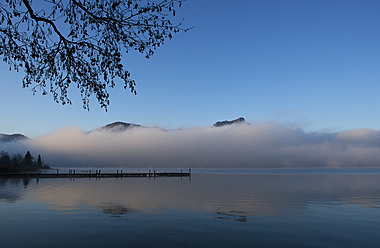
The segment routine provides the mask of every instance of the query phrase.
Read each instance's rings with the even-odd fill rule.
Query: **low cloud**
[[[118,132],[100,129],[89,132],[73,127],[68,127],[23,143],[23,152],[27,146],[34,154],[41,154],[47,163],[55,167],[119,167],[142,168],[255,168],[278,167],[380,167],[380,132],[369,129],[361,129],[334,133],[312,132],[306,132],[299,128],[275,123],[263,123],[261,124],[239,124],[215,128],[211,127],[192,128],[183,130],[166,130],[155,128],[134,127]],[[0,148],[5,148],[4,143]],[[14,143],[13,150],[17,147]]]

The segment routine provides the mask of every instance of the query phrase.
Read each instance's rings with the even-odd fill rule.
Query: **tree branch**
[[[71,0],[74,4],[75,5],[81,9],[86,13],[92,17],[92,18],[103,21],[107,22],[109,21],[121,23],[119,22],[121,21],[113,18],[107,17],[97,16],[84,7],[84,6],[75,0]]]
[[[66,46],[69,41],[62,35],[62,34],[58,29],[54,22],[52,20],[37,16],[35,14],[30,4],[27,0],[22,0],[30,15],[32,19],[33,19],[37,22],[41,21],[46,23],[50,25],[53,29],[55,32],[65,44]]]
[[[183,0],[158,0],[134,1],[80,0],[44,0],[45,4],[50,4],[51,10],[45,9],[39,10],[32,4],[32,0],[7,0],[5,4],[0,1],[0,55],[4,62],[9,64],[11,69],[18,71],[20,67],[24,67],[26,75],[22,81],[23,87],[32,86],[33,93],[39,87],[46,94],[45,88],[49,86],[54,100],[63,104],[70,103],[68,96],[68,86],[75,84],[80,91],[84,108],[89,108],[89,99],[93,94],[100,105],[106,109],[109,104],[107,88],[115,86],[115,80],[119,77],[124,83],[124,89],[128,88],[136,95],[135,81],[131,79],[129,71],[124,69],[123,52],[128,53],[131,49],[146,54],[146,58],[150,57],[155,49],[164,43],[164,40],[172,38],[172,32],[188,31],[180,27],[181,23],[173,25],[170,17],[175,16],[174,7],[176,3],[181,4]]]

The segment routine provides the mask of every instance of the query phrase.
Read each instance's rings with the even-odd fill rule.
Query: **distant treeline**
[[[0,153],[0,172],[4,173],[19,172],[27,170],[49,169],[51,169],[49,165],[44,163],[40,155],[38,155],[37,159],[34,158],[28,150],[24,157],[22,155],[18,153],[11,156],[6,152],[4,152],[4,151]]]

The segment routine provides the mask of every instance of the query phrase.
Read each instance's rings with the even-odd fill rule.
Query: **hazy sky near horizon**
[[[249,122],[263,122],[292,123],[306,130],[327,130],[338,131],[362,128],[380,130],[380,99],[378,95],[380,89],[380,0],[305,0],[217,1],[187,0],[178,12],[187,27],[195,26],[190,32],[178,34],[159,48],[151,59],[147,60],[140,54],[127,54],[124,58],[126,66],[137,83],[137,97],[131,94],[120,85],[110,91],[111,104],[107,112],[100,108],[93,97],[90,111],[82,109],[79,92],[74,86],[69,92],[74,105],[64,106],[54,103],[51,96],[32,95],[31,89],[22,89],[21,84],[23,73],[9,72],[7,64],[0,64],[0,133],[22,133],[33,138],[69,126],[73,126],[88,130],[116,121],[131,122],[147,126],[159,126],[171,129],[208,126],[219,120],[232,119],[242,116]]]

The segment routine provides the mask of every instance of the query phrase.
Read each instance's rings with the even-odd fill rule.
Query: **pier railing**
[[[191,177],[191,169],[188,170],[188,172],[183,172],[182,170],[179,172],[157,172],[154,170],[150,170],[147,172],[123,172],[122,170],[114,172],[103,172],[100,170],[84,172],[76,173],[75,170],[69,170],[69,172],[61,173],[57,169],[56,173],[38,173],[34,172],[28,173],[29,172],[21,173],[0,173],[0,177],[13,178],[22,178],[26,177],[33,178],[111,178],[134,177]]]

